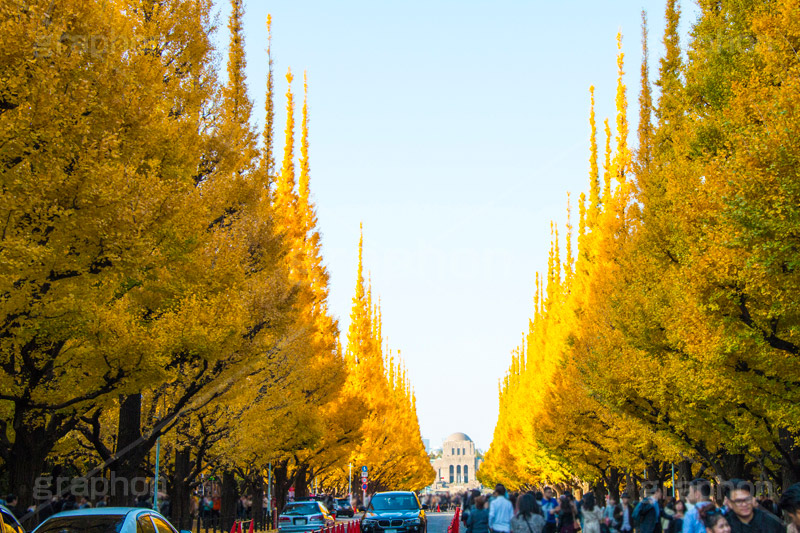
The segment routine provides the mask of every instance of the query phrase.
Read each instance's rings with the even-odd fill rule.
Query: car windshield
[[[388,511],[411,510],[419,510],[418,500],[411,494],[397,494],[395,495],[375,495],[370,502],[370,507],[376,511]]]
[[[340,499],[336,501],[338,502],[337,503],[342,506],[346,506],[348,507],[350,506],[350,502],[346,499]]]
[[[288,504],[284,510],[283,515],[309,515],[319,513],[319,505],[315,502],[305,502],[301,503],[296,503]]]
[[[123,515],[76,515],[70,516],[54,517],[44,522],[38,529],[38,533],[119,533],[125,518]]]

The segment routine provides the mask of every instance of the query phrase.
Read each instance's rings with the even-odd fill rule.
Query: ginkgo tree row
[[[369,461],[381,482],[400,488],[422,488],[434,478],[420,439],[413,395],[405,372],[389,356],[380,334],[380,321],[371,301],[364,300],[362,277],[354,303],[369,311],[351,331],[345,355],[340,348],[338,323],[328,307],[328,281],[311,193],[307,96],[302,103],[298,160],[292,73],[288,72],[287,119],[282,158],[276,152],[274,134],[275,99],[271,49],[266,87],[266,122],[262,133],[255,129],[245,73],[242,0],[231,0],[226,81],[222,83],[214,60],[212,0],[11,1],[0,11],[0,213],[3,227],[0,251],[0,460],[4,490],[18,494],[22,508],[32,504],[42,476],[55,472],[76,476],[131,479],[154,474],[155,444],[160,439],[162,479],[166,478],[176,525],[190,516],[189,496],[204,475],[221,479],[223,516],[233,517],[238,489],[253,492],[255,512],[259,513],[270,463],[279,503],[292,484],[302,496],[312,478],[328,479],[328,487],[346,490],[346,464]],[[132,494],[111,494],[112,503],[130,503]],[[370,342],[356,340],[369,329]]]
[[[500,411],[493,442],[478,476],[486,483],[503,482],[514,488],[552,483],[575,485],[586,483],[618,495],[621,488],[633,489],[641,479],[668,481],[674,464],[679,480],[701,475],[720,481],[734,477],[770,481],[778,488],[800,480],[800,299],[800,70],[800,20],[796,1],[702,2],[687,50],[682,54],[677,31],[680,11],[674,0],[667,0],[664,57],[660,59],[655,102],[649,80],[645,18],[637,149],[630,148],[622,49],[618,53],[615,135],[605,120],[605,151],[599,155],[592,89],[589,194],[580,196],[577,252],[573,254],[573,227],[568,222],[565,256],[561,255],[557,227],[553,232],[547,276],[536,282],[535,310],[521,346],[514,351],[510,370],[500,385]]]

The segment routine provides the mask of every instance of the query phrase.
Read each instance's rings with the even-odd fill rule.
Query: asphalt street
[[[453,518],[454,513],[428,513],[428,533],[447,533],[447,529]]]

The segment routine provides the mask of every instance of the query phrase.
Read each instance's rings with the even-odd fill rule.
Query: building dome
[[[444,440],[446,441],[444,442],[450,442],[457,441],[455,442],[465,441],[472,442],[472,440],[466,434],[461,432],[457,432],[457,433],[452,434]]]

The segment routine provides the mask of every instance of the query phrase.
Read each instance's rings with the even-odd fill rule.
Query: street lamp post
[[[155,471],[154,478],[153,501],[153,510],[158,511],[158,494],[159,472],[160,445],[160,435],[157,439],[156,446]]]
[[[675,462],[671,463],[672,479],[672,494],[673,500],[675,497],[675,470],[674,463]]]

